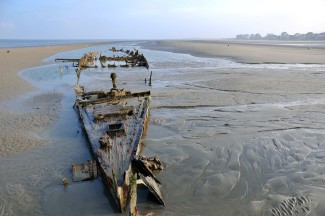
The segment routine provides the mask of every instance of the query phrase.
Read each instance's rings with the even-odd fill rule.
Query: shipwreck
[[[145,57],[136,50],[133,51],[113,48],[110,50],[115,53],[120,52],[125,55],[121,56],[116,55],[108,57],[96,52],[87,53],[80,59],[56,59],[56,61],[67,61],[75,63],[77,78],[75,89],[76,98],[75,105],[80,117],[80,121],[88,138],[94,161],[89,160],[86,164],[73,165],[73,180],[78,181],[92,179],[97,176],[97,168],[102,177],[104,183],[107,187],[115,201],[116,205],[120,212],[124,212],[128,210],[130,215],[138,215],[136,204],[137,184],[142,183],[153,193],[157,200],[161,205],[165,205],[160,189],[161,182],[155,176],[155,170],[163,170],[163,165],[157,157],[148,158],[144,156],[140,155],[140,145],[148,123],[151,97],[150,91],[134,92],[118,88],[117,78],[118,74],[114,72],[110,76],[112,83],[111,88],[104,89],[93,91],[87,91],[85,86],[79,85],[79,80],[83,70],[88,68],[107,67],[145,67],[149,70],[149,65]],[[125,64],[115,64],[118,62],[125,62]],[[110,61],[114,61],[114,64],[109,64]]]

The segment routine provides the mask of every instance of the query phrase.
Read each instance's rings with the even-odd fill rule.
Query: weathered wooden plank
[[[143,97],[150,96],[150,91],[146,91],[148,92],[133,93],[128,95],[120,96],[106,96],[108,97],[98,99],[90,100],[84,99],[86,100],[78,99],[77,98],[76,103],[77,105],[86,106],[92,104],[92,105],[97,104],[109,102],[114,100],[125,99],[137,97]]]
[[[96,109],[94,112],[94,119],[98,120],[113,116],[120,115],[131,115],[135,114],[136,110],[135,111],[135,106],[123,106],[119,104],[115,105],[113,105],[105,107],[105,109]]]
[[[56,57],[55,62],[59,61],[68,62],[79,62],[80,59],[70,58],[57,58]]]
[[[73,164],[72,167],[72,180],[76,182],[81,181],[92,180],[98,177],[98,175],[96,161],[88,160],[87,163],[79,164]]]
[[[130,177],[130,182],[129,199],[130,199],[129,204],[129,216],[139,216],[139,212],[138,212],[136,204],[137,204],[137,182],[136,184],[137,178],[137,173],[136,173]]]
[[[139,174],[139,175],[141,179],[147,187],[151,193],[155,196],[158,202],[164,206],[165,206],[165,203],[162,197],[161,190],[160,192],[159,186],[156,181],[155,179],[150,176],[146,176],[140,173]]]

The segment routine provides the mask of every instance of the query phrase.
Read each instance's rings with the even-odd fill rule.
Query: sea
[[[59,45],[76,44],[87,43],[106,42],[111,40],[107,40],[99,39],[95,40],[83,39],[85,40],[80,39],[76,40],[68,40],[64,39],[60,40],[56,39],[57,40],[48,40],[30,39],[0,39],[0,48],[10,48],[25,47],[29,47],[48,46]]]
[[[325,215],[325,64],[242,64],[226,58],[200,57],[186,53],[176,53],[154,41],[133,41],[94,46],[56,54],[43,60],[49,65],[27,69],[20,72],[20,76],[38,88],[38,92],[29,97],[39,96],[55,92],[62,95],[59,100],[61,104],[59,116],[50,127],[37,136],[48,141],[48,144],[10,156],[0,158],[0,215],[124,215],[118,212],[111,195],[104,186],[101,177],[92,181],[72,182],[71,165],[92,159],[87,139],[81,127],[77,112],[73,107],[75,99],[73,86],[76,82],[75,69],[71,63],[55,62],[55,58],[80,58],[85,52],[96,51],[109,55],[111,46],[131,50],[138,49],[148,60],[150,68],[100,68],[84,70],[81,75],[80,83],[87,86],[86,90],[111,89],[110,73],[117,72],[119,87],[136,91],[150,90],[152,94],[150,116],[147,134],[142,141],[143,150],[142,154],[146,156],[158,156],[166,168],[156,176],[162,183],[161,189],[166,203],[165,207],[158,204],[146,188],[139,186],[137,207],[141,215],[245,215],[249,216],[254,215]],[[145,82],[149,77],[152,70],[152,86]],[[66,187],[62,184],[62,178],[67,178],[69,183]],[[33,98],[24,97],[17,104]]]

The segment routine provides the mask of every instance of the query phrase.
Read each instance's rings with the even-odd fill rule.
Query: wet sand
[[[14,109],[7,106],[8,103],[17,101],[19,97],[21,97],[29,93],[36,91],[36,87],[31,85],[30,83],[19,76],[18,72],[26,68],[48,64],[41,60],[59,52],[63,52],[69,50],[78,49],[98,44],[79,44],[71,45],[49,46],[37,47],[15,48],[4,48],[0,49],[0,99],[0,157],[12,155],[22,151],[27,150],[48,142],[39,138],[36,134],[43,130],[53,122],[57,117],[61,103],[60,102],[62,95],[54,92],[45,92],[37,94],[30,98],[22,106],[20,110]]]
[[[260,63],[279,63],[288,64],[292,63],[296,64],[300,63],[305,64],[317,64],[315,63],[324,64],[325,62],[325,48],[315,48],[311,46],[284,46],[282,42],[266,41],[263,43],[270,43],[266,45],[261,42],[257,42],[251,41],[238,41],[234,40],[232,41],[160,41],[158,44],[163,47],[168,47],[171,49],[179,52],[190,53],[195,55],[206,56],[225,57],[233,59],[238,62],[257,64]],[[314,43],[325,45],[324,41],[318,41]],[[300,42],[300,44],[304,44],[304,42]],[[299,45],[299,42],[295,43]]]
[[[200,62],[185,62],[183,71],[186,75],[171,68],[167,80],[178,80],[179,84],[171,84],[153,96],[152,127],[149,127],[146,155],[157,153],[168,166],[161,176],[163,182],[168,182],[162,187],[167,196],[167,209],[158,212],[163,215],[297,215],[325,215],[323,181],[324,183],[325,121],[324,109],[325,105],[325,65],[299,65],[303,63],[324,63],[324,49],[308,50],[304,48],[240,44],[216,43],[202,42],[164,41],[157,44],[156,50],[169,50],[179,53],[187,53],[207,59],[212,56],[235,59],[241,62],[250,63],[272,62],[296,64],[233,64],[228,67],[210,66],[208,60],[205,65],[195,67]],[[157,80],[165,78],[160,76]],[[310,50],[314,55],[309,55]]]
[[[141,49],[148,58],[153,74],[153,86],[149,88],[152,93],[151,115],[147,135],[144,141],[143,155],[149,156],[158,155],[166,167],[157,177],[162,183],[162,189],[167,207],[161,207],[147,197],[147,192],[139,190],[138,208],[143,215],[152,211],[156,215],[290,215],[325,215],[325,207],[324,175],[325,153],[325,65],[275,64],[241,64],[224,59],[210,58],[211,56],[236,57],[236,52],[228,56],[223,53],[202,50],[200,46],[195,49],[188,42],[181,48],[175,47],[169,42],[147,43]],[[58,91],[44,92],[62,101],[58,120],[47,133],[47,137],[52,139],[50,144],[12,157],[2,158],[0,170],[4,175],[0,177],[1,186],[0,211],[9,211],[14,214],[47,215],[117,215],[114,205],[108,201],[100,178],[92,182],[72,183],[66,188],[62,187],[61,178],[69,176],[71,164],[89,159],[90,155],[76,115],[71,107],[73,83],[69,82],[68,77],[75,75],[72,67],[57,87]],[[120,87],[129,88],[132,82],[136,90],[144,86],[142,77],[149,73],[146,69],[132,73],[122,70],[119,74]],[[107,86],[108,71],[94,70],[85,71],[84,76],[91,78],[92,87]],[[53,81],[48,67],[35,72],[37,80],[42,73],[49,77],[41,82],[45,84]],[[289,61],[296,52],[295,48],[285,47],[287,55],[283,60]],[[38,95],[44,101],[43,106],[36,106],[41,113],[53,105]],[[26,101],[31,108],[35,103]],[[163,50],[172,52],[160,52],[151,50]],[[255,50],[255,45],[246,45]]]

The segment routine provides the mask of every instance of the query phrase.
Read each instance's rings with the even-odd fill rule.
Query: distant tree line
[[[282,32],[281,35],[268,34],[264,37],[262,37],[259,33],[255,34],[242,34],[236,35],[236,39],[253,40],[325,40],[325,32],[317,34],[318,33],[309,32],[305,34],[295,33],[297,34],[291,35],[290,35],[286,32]]]

